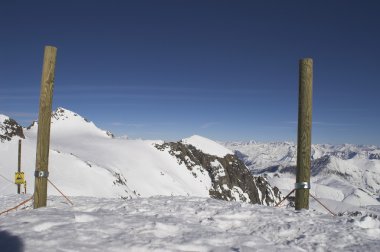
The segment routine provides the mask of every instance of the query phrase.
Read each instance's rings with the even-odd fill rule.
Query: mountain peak
[[[103,137],[109,137],[113,138],[115,136],[111,132],[103,130],[99,128],[92,122],[83,117],[75,112],[68,109],[62,107],[58,107],[55,111],[52,111],[51,120],[51,126],[53,134],[57,134],[62,137],[62,136],[66,137],[66,136],[82,134],[88,134],[95,135]],[[38,124],[37,120],[30,125],[27,129],[31,132],[37,133],[37,128]]]
[[[85,118],[82,117],[76,113],[72,111],[62,107],[58,107],[55,111],[52,112],[52,118],[53,118],[57,120],[63,120],[75,117],[79,117],[77,118],[82,119],[87,122],[91,122]]]

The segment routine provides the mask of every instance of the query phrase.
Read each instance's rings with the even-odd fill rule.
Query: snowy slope
[[[206,251],[355,251],[377,251],[380,246],[380,229],[379,208],[372,208],[354,215],[346,215],[335,217],[311,211],[296,212],[292,209],[288,209],[194,197],[159,197],[132,199],[131,200],[79,197],[73,197],[74,207],[66,205],[60,197],[49,197],[48,203],[51,207],[34,210],[29,207],[0,216],[0,247],[3,252],[31,251],[35,252],[44,251]],[[0,196],[0,209],[9,208],[26,197],[8,197]]]
[[[278,201],[280,195],[278,191],[273,189],[264,178],[253,178],[245,166],[234,155],[225,156],[233,153],[215,142],[199,136],[190,137],[191,143],[201,142],[203,148],[213,153],[218,152],[221,156],[212,156],[196,150],[190,151],[190,145],[183,145],[175,152],[161,141],[149,141],[114,138],[112,134],[96,127],[94,123],[69,110],[59,107],[52,115],[51,126],[51,136],[49,164],[50,180],[59,187],[62,191],[71,196],[116,197],[128,198],[145,197],[156,195],[179,195],[207,197],[271,205]],[[0,145],[0,154],[5,157],[0,160],[0,180],[5,183],[0,183],[1,194],[10,194],[16,191],[16,187],[12,182],[17,163],[17,155],[18,137],[14,137]],[[29,192],[34,190],[34,183],[35,151],[38,126],[35,121],[31,126],[24,130],[25,136],[22,153],[22,169],[25,173]],[[60,194],[49,184],[48,195]],[[249,174],[244,180],[237,177],[245,172]],[[181,143],[171,143],[175,146]]]
[[[379,159],[380,148],[376,146],[360,146],[348,144],[340,145],[336,146],[324,144],[324,145],[312,145],[312,164],[311,177],[312,187],[311,192],[327,202],[331,200],[355,206],[376,205],[380,205],[380,157]],[[265,174],[271,183],[281,189],[284,194],[292,190],[295,182],[296,150],[295,144],[287,142],[267,143],[259,143],[252,141],[248,142],[228,142],[223,145],[234,151],[241,158],[254,174]],[[330,205],[336,205],[332,201]]]
[[[154,141],[115,139],[109,133],[98,128],[94,124],[75,113],[66,109],[59,108],[53,113],[51,125],[51,138],[49,163],[50,179],[62,190],[69,195],[93,196],[98,197],[130,197],[160,195],[192,195],[208,197],[211,184],[209,177],[195,179],[187,169],[185,165],[179,165],[175,157],[159,151],[154,146]],[[25,172],[29,190],[34,188],[33,181],[37,127],[37,122],[24,130],[26,138],[23,142],[23,148],[22,167]],[[0,145],[0,153],[8,157],[0,160],[0,169],[3,174],[7,174],[9,180],[13,180],[16,159],[11,155],[17,155],[17,141],[16,137],[6,144]],[[15,192],[15,186],[8,183],[2,185],[2,194]],[[49,188],[48,193],[55,195],[59,194],[53,188]]]

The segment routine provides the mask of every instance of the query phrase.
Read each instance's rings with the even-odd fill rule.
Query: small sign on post
[[[25,184],[25,179],[24,172],[15,172],[15,185],[16,183],[19,187],[21,184]]]

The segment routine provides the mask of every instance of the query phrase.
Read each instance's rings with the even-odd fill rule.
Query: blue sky
[[[298,60],[307,56],[314,58],[313,143],[348,143],[380,145],[380,99],[380,63],[380,4],[376,1],[231,1],[216,0],[188,1],[32,1],[14,1],[0,2],[0,113],[8,115],[25,125],[37,118],[43,53],[44,45],[55,45],[58,49],[53,109],[60,106],[70,109],[94,121],[99,127],[110,130],[118,135],[127,135],[133,138],[177,140],[195,134],[199,134],[217,140],[297,141]]]

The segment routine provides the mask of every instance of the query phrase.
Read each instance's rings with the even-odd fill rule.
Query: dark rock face
[[[68,119],[68,117],[65,113],[65,110],[62,108],[57,108],[57,110],[52,112],[52,118],[55,118],[57,120],[64,120],[65,118]],[[76,113],[75,116],[77,116]]]
[[[376,160],[380,160],[380,154],[375,153],[371,153],[370,155],[369,153],[369,159],[373,160],[376,159]]]
[[[25,138],[22,127],[14,120],[10,118],[4,120],[2,124],[0,121],[0,141],[2,142],[6,141],[10,141],[14,136],[18,136],[24,139]]]
[[[358,155],[358,153],[351,151],[337,151],[333,152],[329,155],[337,157],[341,159],[346,160],[351,159]]]
[[[296,166],[287,166],[282,168],[278,171],[281,173],[285,173],[296,174],[296,168],[297,170]]]
[[[325,155],[320,158],[312,160],[311,161],[311,176],[315,176],[323,172],[328,172],[327,169],[327,165],[331,162],[331,158],[329,155]],[[275,170],[271,167],[264,169],[265,172],[273,172],[288,173],[296,175],[297,167],[295,166],[289,166],[285,167],[279,167],[279,168]]]
[[[108,131],[106,131],[107,136],[112,137],[110,138],[115,138],[114,134],[112,132]]]
[[[327,165],[331,162],[331,157],[328,155],[326,155],[314,160],[312,160],[311,165],[311,176],[315,176],[319,174],[325,170],[326,170]]]
[[[268,182],[264,177],[254,177],[250,172],[243,162],[238,159],[235,155],[227,155],[223,158],[203,153],[191,145],[186,145],[180,142],[175,143],[171,142],[160,145],[156,145],[156,148],[162,151],[168,150],[170,154],[176,157],[179,164],[185,164],[188,170],[191,171],[196,168],[200,168],[202,173],[208,173],[212,183],[212,187],[209,191],[210,197],[230,201],[236,201],[249,202],[254,204],[273,205],[280,200],[280,193],[277,187],[272,188]],[[197,175],[193,172],[193,176]]]
[[[27,128],[27,130],[29,130],[37,124],[37,121],[33,121]]]
[[[352,175],[347,173],[332,169],[328,166],[331,161],[331,156],[327,155],[325,155],[317,159],[311,160],[311,176],[313,177],[319,175],[335,175],[348,180],[352,178]],[[288,166],[281,168],[278,172],[281,173],[288,173],[296,175],[297,170],[297,166]],[[272,172],[271,170],[267,169],[262,170]],[[276,173],[277,171],[272,171]]]

